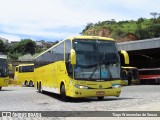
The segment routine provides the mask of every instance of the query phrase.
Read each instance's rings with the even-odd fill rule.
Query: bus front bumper
[[[70,91],[70,95],[67,95],[74,98],[89,97],[93,97],[108,96],[114,96],[119,97],[119,96],[121,92],[121,88],[119,87],[120,88],[115,88],[101,89],[75,89],[74,91]]]

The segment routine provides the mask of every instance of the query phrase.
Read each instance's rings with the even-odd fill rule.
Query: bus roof
[[[114,39],[105,37],[95,36],[77,36],[73,37],[68,38],[72,40],[75,39],[89,39],[93,40],[95,39],[98,40],[96,39],[101,40],[105,40],[114,41]]]
[[[35,59],[39,57],[45,53],[49,51],[53,48],[57,46],[66,40],[70,39],[71,41],[75,39],[80,39],[78,40],[85,39],[96,40],[94,39],[98,40],[102,40],[111,41],[116,41],[114,39],[105,37],[95,36],[76,36],[74,37],[70,37],[63,40],[52,46],[52,47],[41,53],[36,57],[35,58]]]
[[[35,64],[33,64],[20,64],[17,66],[31,66]]]

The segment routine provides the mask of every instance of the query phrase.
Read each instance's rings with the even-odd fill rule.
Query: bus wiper
[[[89,78],[90,80],[92,78],[96,71],[99,66],[99,64],[97,64],[97,65],[92,73]]]

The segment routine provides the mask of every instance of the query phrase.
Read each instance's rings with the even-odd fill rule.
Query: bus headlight
[[[120,88],[122,86],[117,84],[116,85],[112,85],[112,88]]]
[[[88,89],[88,87],[87,86],[83,86],[76,84],[75,87],[79,89]]]

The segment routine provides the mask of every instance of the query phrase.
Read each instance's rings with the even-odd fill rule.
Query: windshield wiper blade
[[[90,80],[92,78],[96,71],[99,66],[100,65],[97,65],[92,73],[89,78]]]

